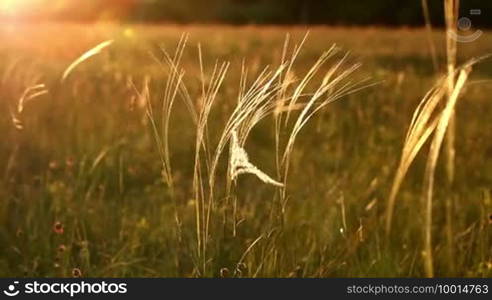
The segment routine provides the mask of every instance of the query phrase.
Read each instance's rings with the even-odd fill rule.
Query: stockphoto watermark
[[[109,295],[126,294],[128,290],[127,287],[127,283],[110,283],[105,281],[93,282],[78,281],[76,282],[43,282],[35,280],[31,281],[27,281],[20,284],[19,281],[14,281],[6,286],[3,290],[3,295],[10,297],[15,297],[19,295],[37,295],[41,294],[50,295],[60,295],[72,297],[79,295],[99,295],[104,294]]]
[[[459,18],[457,22],[457,28],[448,30],[447,34],[451,36],[451,38],[458,42],[463,43],[470,43],[475,41],[483,35],[483,31],[473,27],[473,19],[477,18],[483,14],[483,11],[480,9],[470,9],[468,12],[468,16],[464,16]]]

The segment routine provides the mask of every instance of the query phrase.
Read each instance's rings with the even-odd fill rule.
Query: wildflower
[[[62,244],[60,246],[59,244],[58,251],[58,252],[62,253],[66,251],[66,246]]]
[[[55,233],[60,235],[64,233],[64,227],[62,223],[57,221],[53,226],[53,230]]]

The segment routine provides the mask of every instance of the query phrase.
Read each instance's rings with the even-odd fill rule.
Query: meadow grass
[[[406,168],[406,180],[401,182],[389,237],[385,233],[385,212],[404,142],[414,138],[422,148],[428,145],[419,139],[426,131],[405,136],[416,107],[428,90],[434,87],[426,99],[446,95],[445,83],[436,86],[437,75],[427,46],[428,36],[425,30],[370,28],[313,28],[304,42],[306,29],[276,27],[75,25],[46,24],[38,26],[10,24],[1,27],[0,64],[0,130],[0,165],[4,166],[0,179],[0,276],[72,276],[80,270],[83,276],[141,276],[320,277],[343,276],[427,276],[423,252],[422,227],[438,233],[446,227],[447,214],[452,214],[454,257],[447,255],[448,236],[433,234],[433,276],[490,276],[492,271],[490,216],[492,209],[492,157],[490,85],[491,63],[486,61],[475,65],[457,103],[454,184],[448,188],[446,169],[436,168],[434,200],[432,224],[427,223],[421,200],[427,157],[411,151],[412,166]],[[491,52],[490,37],[486,33],[480,40],[463,46],[456,59],[456,64]],[[97,50],[97,55],[83,56],[86,51],[111,39],[113,43]],[[436,44],[446,45],[443,31],[430,34]],[[436,62],[445,62],[445,47],[435,47]],[[449,116],[450,110],[433,101],[425,102]],[[428,116],[433,128],[441,127],[432,114]],[[355,93],[348,93],[368,83],[378,83]],[[339,86],[331,84],[345,72]],[[446,210],[446,201],[452,201],[451,211]]]

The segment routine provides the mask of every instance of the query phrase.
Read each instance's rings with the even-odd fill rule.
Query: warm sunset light
[[[92,0],[88,1],[84,0],[0,0],[0,18],[9,18],[29,20],[36,19],[80,20],[123,20],[133,12],[136,12],[135,8],[136,4],[149,3],[153,4],[158,3],[152,1],[148,2],[137,0]]]
[[[7,15],[15,14],[21,11],[25,6],[29,4],[30,0],[0,0],[0,14],[9,14]]]
[[[57,11],[61,11],[70,5],[77,4],[77,7],[82,7],[84,2],[80,2],[68,0],[0,0],[0,17],[29,17],[45,15],[49,15]]]
[[[12,16],[10,17],[29,15],[34,15],[44,11],[45,12],[50,7],[54,7],[55,5],[59,5],[60,1],[56,0],[51,1],[41,0],[0,0],[0,16]]]
[[[184,299],[199,291],[201,297],[258,296],[284,298],[282,293],[310,299],[319,294],[340,299],[390,297],[402,300],[429,295],[466,299],[492,293],[492,1],[478,0],[5,0],[0,0],[0,296],[34,296],[146,298],[157,293],[165,297],[175,291]],[[246,287],[252,278],[262,278],[258,287]],[[306,286],[294,286],[300,276]]]

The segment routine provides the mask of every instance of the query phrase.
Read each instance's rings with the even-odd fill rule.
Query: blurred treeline
[[[57,7],[48,14],[50,18],[88,20],[100,18],[140,22],[204,23],[251,24],[318,24],[341,25],[374,25],[397,26],[421,26],[424,22],[421,0],[246,0],[69,0],[36,0],[46,1],[44,7]],[[474,26],[487,27],[492,27],[492,0],[463,0],[461,4],[461,17],[470,17]],[[439,26],[443,24],[443,0],[427,0],[433,25]],[[470,16],[470,9],[478,9],[482,12],[480,16]],[[43,17],[42,14],[35,17]]]
[[[278,0],[147,0],[145,5],[140,6],[137,12],[133,17],[141,21],[150,20],[148,21],[170,20],[178,22],[213,22],[239,24],[320,24],[343,25],[379,25],[402,26],[418,26],[424,23],[421,0]],[[492,26],[492,15],[492,1],[476,0],[464,0],[461,7],[461,16],[470,16],[470,9],[481,9],[483,15],[470,17],[475,25],[486,26]],[[443,25],[443,0],[427,0],[434,25]]]

